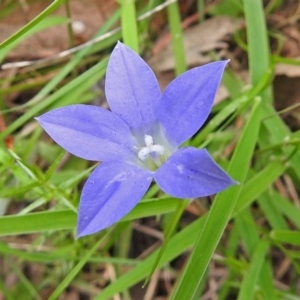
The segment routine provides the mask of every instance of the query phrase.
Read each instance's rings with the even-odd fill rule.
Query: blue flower
[[[110,226],[119,220],[134,208],[147,191],[153,179],[164,192],[177,198],[189,198],[202,197],[216,193],[236,183],[213,160],[206,149],[198,149],[191,147],[179,148],[181,144],[196,133],[208,117],[225,67],[228,61],[219,61],[189,70],[171,82],[162,95],[155,76],[149,66],[131,49],[119,42],[112,52],[107,69],[105,92],[111,111],[91,105],[73,105],[52,110],[37,118],[44,130],[62,147],[74,155],[89,160],[102,162],[89,177],[83,189],[79,206],[77,234],[80,237],[94,233]]]

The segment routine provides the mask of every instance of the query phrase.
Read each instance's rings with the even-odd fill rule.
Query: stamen
[[[163,155],[165,151],[164,147],[158,144],[153,144],[153,137],[149,135],[145,135],[144,142],[145,140],[146,147],[143,147],[138,153],[138,155],[139,159],[144,160],[148,158],[151,153],[153,153],[159,155]]]
[[[145,147],[141,149],[138,153],[138,155],[139,159],[144,160],[148,157],[151,151],[150,150],[148,147]]]
[[[165,150],[164,147],[158,144],[157,144],[155,145],[154,145],[151,147],[152,151],[150,152],[155,152],[159,155],[163,155]]]
[[[147,147],[151,146],[152,144],[153,146],[153,137],[149,135],[145,135],[145,136],[144,140]]]

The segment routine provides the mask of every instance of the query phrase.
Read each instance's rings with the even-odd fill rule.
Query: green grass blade
[[[248,47],[249,67],[250,74],[251,80],[253,85],[256,85],[259,81],[264,73],[268,68],[270,64],[269,49],[269,44],[264,13],[263,4],[261,0],[244,0],[244,8],[246,23]]]
[[[287,166],[288,165],[279,160],[275,160],[266,166],[263,170],[259,172],[252,178],[246,183],[243,189],[243,192],[238,201],[235,209],[234,216],[247,207],[252,203],[253,199],[257,197],[273,182],[286,170]]]
[[[279,211],[291,221],[300,230],[300,210],[287,199],[275,191],[272,191],[271,198],[273,203]]]
[[[246,251],[249,255],[251,255],[256,245],[259,241],[259,236],[255,222],[251,213],[249,209],[249,208],[244,210],[239,214],[235,218],[235,223],[238,229],[242,242],[245,247]]]
[[[210,210],[207,220],[199,235],[193,251],[186,267],[182,275],[176,285],[170,299],[174,300],[187,299],[193,299],[194,294],[197,290],[208,265],[220,239],[234,208],[242,187],[242,185],[238,185],[227,189],[217,195]],[[260,99],[255,99],[254,106],[252,112],[239,140],[229,166],[228,171],[234,179],[243,183],[246,177],[248,170],[248,166],[251,160],[257,140],[260,124]]]
[[[5,47],[13,42],[23,35],[41,21],[48,15],[58,8],[64,1],[65,0],[54,0],[54,2],[50,5],[41,13],[31,21],[27,24],[24,26],[18,31],[3,42],[0,45],[0,49],[4,48]]]
[[[263,299],[276,299],[276,290],[274,286],[273,285],[273,270],[272,270],[270,261],[265,261],[265,262],[261,271],[260,281],[260,285],[262,296],[263,294]]]
[[[188,203],[189,202],[181,200],[178,204],[178,205],[175,212],[174,213],[172,218],[166,231],[165,238],[164,242],[157,257],[155,262],[149,274],[144,283],[143,288],[148,283],[151,277],[155,271],[162,256],[166,248],[169,241],[175,230],[181,216],[184,210]]]
[[[288,243],[294,245],[300,246],[300,231],[284,230],[273,230],[272,232],[271,230],[270,236],[272,239],[278,242],[284,243]]]
[[[254,299],[256,285],[260,275],[260,273],[264,263],[265,257],[269,247],[269,243],[265,240],[261,240],[257,245],[255,248],[249,264],[249,267],[245,274],[243,281],[241,285],[240,291],[238,296],[238,300],[245,300],[245,299],[249,300]]]
[[[135,1],[133,0],[122,0],[118,2],[121,4],[121,16],[122,34],[124,43],[134,50],[135,52],[139,53],[139,49],[138,34],[136,16]]]
[[[269,223],[273,229],[288,229],[288,226],[284,218],[273,202],[272,197],[270,193],[265,192],[259,197],[258,202]]]
[[[235,215],[247,207],[264,191],[284,172],[285,168],[282,163],[275,161],[270,168],[269,165],[250,181],[244,185],[237,203],[234,215]],[[199,232],[206,222],[207,214],[185,228],[170,239],[170,240],[158,265],[162,267],[165,263],[169,262],[186,251],[195,244]],[[156,259],[159,252],[159,249],[148,257],[136,267],[117,280],[116,282],[112,283],[101,292],[102,293],[95,298],[97,300],[105,300],[117,293],[139,282],[148,275]],[[258,190],[254,189],[258,185]]]
[[[77,216],[72,210],[64,210],[62,211],[33,213],[20,216],[21,215],[6,216],[0,217],[0,236],[9,235],[13,235],[54,230],[72,229],[75,228]],[[122,221],[127,221],[150,216],[167,213],[174,211],[181,200],[170,198],[150,201],[145,201],[138,204]]]
[[[87,252],[84,256],[75,266],[63,280],[49,297],[49,300],[53,300],[57,298],[70,283],[81,270],[85,264],[94,253],[107,238],[111,232],[112,231],[108,231],[91,249],[87,251]]]
[[[185,53],[183,41],[183,36],[181,27],[181,23],[179,10],[177,1],[168,5],[167,10],[168,15],[169,23],[172,39],[173,50],[175,62],[175,71],[176,75],[178,75],[182,73],[187,69],[185,57]]]
[[[52,26],[54,26],[68,22],[67,21],[67,19],[61,16],[54,16],[56,17],[51,17],[45,18],[42,22],[38,24],[34,27],[29,30],[21,36],[16,40],[4,48],[0,50],[0,62],[2,62],[9,52],[14,48],[21,42],[26,38],[38,32],[48,28]]]
[[[107,63],[107,59],[105,59],[100,62],[84,73],[79,76],[75,79],[64,86],[55,93],[51,95],[46,99],[42,102],[33,107],[29,111],[24,114],[9,126],[4,131],[0,133],[0,140],[21,126],[27,121],[39,115],[41,112],[54,103],[61,97],[67,95],[71,92],[75,92],[73,91],[81,85],[81,90],[87,89],[91,86],[97,81],[104,75]]]

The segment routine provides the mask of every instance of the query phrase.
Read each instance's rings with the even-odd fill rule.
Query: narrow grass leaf
[[[243,187],[236,205],[235,214],[237,214],[248,206],[264,191],[284,172],[285,166],[278,161],[274,161],[272,167],[268,166],[264,169],[248,183],[248,181]],[[204,216],[193,222],[171,238],[158,265],[160,267],[174,259],[194,245],[199,232],[206,222],[207,215]],[[160,249],[158,249],[137,266],[130,271],[118,278],[118,280],[112,283],[103,290],[94,300],[105,300],[117,293],[118,293],[137,283],[146,277],[149,273],[156,259]],[[254,188],[258,185],[258,189]],[[281,168],[278,167],[280,164]]]
[[[241,237],[242,244],[245,246],[246,251],[250,257],[255,247],[259,241],[259,236],[257,228],[257,226],[249,209],[248,207],[235,217],[235,223],[238,229],[239,233]]]
[[[121,14],[122,34],[124,43],[126,44],[136,52],[139,53],[138,33],[137,26],[136,16],[135,1],[133,0],[120,0],[119,2],[121,5]]]
[[[277,208],[273,200],[272,202],[272,197],[270,193],[266,192],[265,191],[258,199],[258,203],[262,210],[265,216],[272,228],[277,230],[284,229],[288,229],[288,226],[283,216]]]
[[[148,283],[151,277],[155,271],[162,256],[166,248],[169,241],[175,230],[181,216],[185,208],[188,204],[188,202],[186,201],[180,200],[177,207],[167,228],[165,237],[164,242],[161,248],[154,264],[149,274],[144,283],[143,288]]]
[[[0,49],[1,49],[13,42],[27,32],[41,21],[48,15],[59,7],[65,0],[53,0],[55,1],[51,4],[43,11],[36,17],[31,21],[14,34],[10,36],[10,37],[0,44]]]
[[[215,250],[235,206],[238,197],[243,185],[236,185],[218,194],[215,199],[209,213],[205,224],[203,228],[199,230],[199,235],[188,263],[175,287],[170,299],[174,300],[187,299],[192,299],[200,283],[212,256]],[[228,172],[235,180],[243,183],[246,177],[251,159],[257,140],[260,124],[260,109],[261,99],[255,99],[253,108],[249,119],[242,132],[234,153],[229,165]]]
[[[185,53],[183,41],[183,36],[181,27],[181,23],[179,10],[177,1],[174,2],[167,6],[167,12],[168,16],[170,29],[172,38],[172,43],[175,62],[175,71],[176,75],[179,75],[188,69],[187,68],[185,57]]]
[[[256,285],[260,275],[261,269],[262,269],[269,246],[268,242],[264,240],[261,240],[257,245],[254,250],[253,254],[249,263],[249,266],[246,272],[242,282],[238,297],[237,299],[240,300],[245,300],[245,299],[249,300],[254,299]]]
[[[263,4],[261,0],[243,0],[245,17],[246,21],[247,37],[248,46],[249,68],[252,84],[255,85],[258,83],[264,73],[268,68],[270,64],[269,47],[268,37],[267,33],[266,24],[264,13]],[[268,99],[269,102],[272,99]]]
[[[100,246],[107,238],[111,231],[110,229],[102,238],[101,236],[100,240],[89,250],[88,250],[84,257],[78,262],[75,266],[68,274],[49,297],[49,300],[55,300],[64,290],[81,270],[86,263],[89,259]]]
[[[68,95],[68,93],[73,91],[76,87],[81,86],[82,91],[89,88],[91,86],[96,82],[104,75],[107,63],[107,59],[104,59],[90,69],[85,72],[61,88],[56,92],[51,95],[46,99],[44,101],[37,104],[11,124],[5,130],[0,133],[0,140],[2,139],[24,124],[26,122],[39,114],[48,107],[54,103],[57,103],[58,99],[63,96]],[[59,106],[59,104],[56,105]]]
[[[42,22],[38,24],[34,27],[29,30],[9,45],[4,48],[0,50],[0,62],[2,62],[9,52],[14,48],[21,42],[26,38],[38,32],[53,26],[59,25],[67,22],[67,18],[60,16],[54,16],[56,17],[51,17],[45,18]]]
[[[77,215],[73,211],[69,210],[62,210],[64,211],[45,212],[33,213],[21,216],[17,215],[0,217],[0,236],[10,235],[14,235],[55,230],[71,229],[75,228]],[[174,211],[181,200],[170,198],[167,199],[147,201],[139,203],[122,221],[127,221],[150,216],[167,213]]]
[[[278,242],[284,243],[288,243],[294,245],[300,246],[300,231],[284,230],[274,230],[270,232],[270,237],[274,240]]]
[[[271,196],[272,201],[273,203],[281,213],[293,223],[300,231],[300,210],[291,202],[276,191],[273,190]]]

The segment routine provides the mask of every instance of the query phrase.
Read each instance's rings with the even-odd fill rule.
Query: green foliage
[[[165,271],[172,280],[172,288],[168,299],[198,299],[207,290],[211,267],[218,265],[227,273],[217,292],[219,299],[297,299],[299,295],[299,284],[300,208],[296,198],[300,183],[300,159],[299,146],[300,130],[292,132],[273,107],[272,81],[276,65],[281,62],[299,66],[298,60],[271,55],[265,14],[279,7],[283,1],[270,1],[265,11],[261,0],[238,0],[222,1],[207,10],[212,14],[245,17],[247,41],[243,41],[249,63],[250,87],[231,68],[226,71],[223,82],[229,92],[228,98],[214,107],[213,114],[203,128],[187,144],[198,148],[207,147],[214,157],[240,184],[218,194],[209,206],[203,198],[190,203],[164,195],[154,183],[141,202],[120,222],[108,230],[76,240],[75,235],[77,207],[83,183],[95,166],[66,153],[50,141],[36,123],[34,117],[50,109],[66,105],[93,101],[99,95],[94,86],[103,79],[109,54],[114,44],[122,38],[126,44],[136,50],[144,51],[153,43],[150,20],[135,19],[151,9],[159,7],[160,1],[143,2],[122,0],[119,8],[98,31],[93,38],[99,39],[76,52],[65,62],[55,62],[49,67],[38,67],[26,75],[16,72],[7,86],[1,76],[0,83],[1,120],[6,120],[7,127],[0,130],[0,264],[6,264],[0,271],[0,291],[5,299],[41,299],[45,289],[50,288],[47,298],[58,299],[71,288],[89,295],[91,299],[111,299],[115,294],[122,293],[124,299],[129,299],[129,288],[156,277],[155,273]],[[21,41],[47,28],[67,23],[67,18],[49,15],[65,1],[55,1],[34,19],[0,45],[0,61],[4,63],[8,55]],[[175,1],[169,1],[166,6],[166,24],[171,34],[176,75],[187,70],[179,4]],[[130,250],[136,247],[131,242],[141,220],[150,220],[157,225],[151,232],[159,242],[143,259],[131,258]],[[289,284],[283,287],[275,283],[274,253],[290,263]],[[14,92],[22,93],[29,90],[34,96],[25,103],[6,106],[8,97]],[[296,196],[284,193],[277,187],[281,177],[290,181],[295,189]],[[23,270],[32,265],[37,268],[41,276],[32,282]],[[14,10],[15,1],[7,1],[0,13],[2,19]],[[38,83],[39,74],[50,74],[54,69],[55,73],[48,82]],[[7,285],[3,278],[10,273],[16,277],[14,287]],[[198,0],[199,19],[203,17],[204,1]],[[185,262],[181,270],[174,266],[174,260],[179,258]],[[10,134],[14,136],[13,149],[9,147]],[[121,24],[121,28],[108,33],[117,24]],[[31,85],[26,82],[27,78],[33,79]]]

